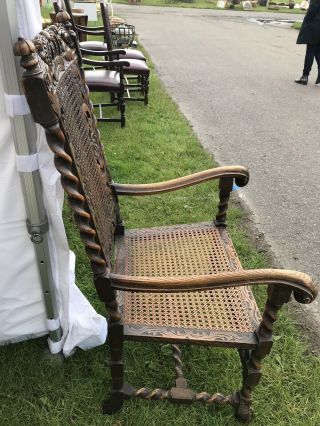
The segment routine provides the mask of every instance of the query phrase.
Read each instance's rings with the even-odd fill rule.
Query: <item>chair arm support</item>
[[[104,30],[95,30],[82,28],[78,26],[76,26],[76,30],[77,32],[89,35],[102,36],[106,35]]]
[[[163,182],[146,184],[124,184],[112,183],[112,185],[118,195],[132,195],[139,196],[155,194],[177,190],[186,187],[204,182],[209,180],[227,177],[234,178],[238,186],[245,186],[249,179],[249,172],[245,167],[239,166],[223,166],[225,167],[220,167],[203,171],[175,179]]]
[[[77,24],[75,26],[77,30],[85,30],[100,31],[104,31],[104,26],[93,26],[87,27],[89,26],[84,26]]]
[[[85,64],[93,66],[108,67],[113,67],[118,68],[128,67],[131,65],[127,62],[122,60],[120,61],[115,60],[111,61],[98,61],[85,58],[82,58],[82,62]]]
[[[85,55],[100,56],[108,56],[112,58],[116,56],[122,55],[126,55],[126,54],[125,50],[118,49],[109,51],[105,49],[106,50],[99,50],[97,51],[80,47],[80,49],[81,53]]]
[[[287,286],[291,288],[297,301],[304,304],[311,303],[317,295],[317,289],[310,276],[301,272],[277,269],[261,269],[259,270],[245,270],[230,272],[225,272],[214,275],[193,276],[171,277],[151,277],[129,276],[110,273],[109,277],[112,287],[123,290],[132,291],[155,292],[177,292],[207,290],[254,285],[274,285]]]

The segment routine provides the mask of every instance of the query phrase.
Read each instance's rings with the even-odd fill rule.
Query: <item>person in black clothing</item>
[[[307,85],[308,81],[308,77],[310,73],[314,59],[316,59],[318,67],[318,76],[316,80],[315,84],[320,84],[320,0],[310,0],[309,8],[304,18],[297,40],[297,44],[306,44],[306,51],[303,71],[303,75],[298,79],[294,81],[299,84]]]

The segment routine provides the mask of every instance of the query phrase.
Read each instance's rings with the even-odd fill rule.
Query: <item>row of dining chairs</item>
[[[102,20],[102,26],[85,26],[77,24],[74,18],[72,8],[69,0],[64,0],[65,7],[70,19],[71,25],[79,40],[79,45],[83,63],[86,67],[85,72],[85,79],[90,93],[102,93],[104,98],[99,97],[99,101],[93,104],[96,110],[97,120],[105,122],[120,122],[121,127],[125,127],[126,115],[125,117],[126,102],[138,101],[148,105],[150,69],[147,64],[145,55],[140,51],[131,47],[122,48],[125,41],[130,45],[134,40],[135,28],[131,25],[124,24],[116,25],[111,25],[108,6],[104,0],[100,0],[100,8]],[[108,107],[116,107],[119,112],[119,116],[111,117],[106,113]],[[57,1],[53,1],[56,14],[61,10]],[[83,36],[90,36],[92,40],[83,40]]]

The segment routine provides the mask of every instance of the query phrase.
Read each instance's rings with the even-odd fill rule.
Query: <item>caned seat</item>
[[[165,293],[155,294],[140,292],[136,293],[132,292],[120,293],[119,300],[124,320],[124,333],[129,336],[145,336],[147,328],[149,337],[155,340],[165,338],[176,342],[187,338],[191,342],[201,342],[201,344],[209,344],[251,348],[258,342],[254,333],[262,319],[249,287],[230,288],[187,293]],[[115,273],[132,276],[161,277],[204,275],[217,274],[221,272],[241,270],[242,268],[226,229],[219,229],[212,223],[194,224],[126,231],[125,235],[116,239],[116,257]]]

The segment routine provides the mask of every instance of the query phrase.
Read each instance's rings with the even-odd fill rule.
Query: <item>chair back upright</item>
[[[105,41],[107,44],[109,52],[110,51],[115,49],[112,36],[112,32],[110,22],[108,7],[104,0],[101,0],[100,3],[101,15],[102,17],[105,34],[104,39],[105,37]]]
[[[75,32],[76,30],[76,25],[74,21],[71,4],[70,4],[69,0],[64,0],[64,2],[65,8],[70,17],[70,19],[72,26],[74,30]],[[57,14],[61,9],[56,0],[53,1],[54,8]]]
[[[104,32],[104,28],[101,26],[87,26],[88,16],[84,13],[84,9],[76,9],[72,8],[69,0],[64,0],[65,8],[70,17],[71,24],[74,30],[77,34],[80,42],[87,41],[87,35],[96,36],[103,36],[105,44],[106,42],[106,38]],[[85,24],[81,22],[80,18],[86,16]],[[56,0],[54,0],[55,5]],[[55,9],[56,11],[56,6]]]
[[[118,200],[111,186],[111,177],[104,153],[88,93],[83,71],[79,64],[77,41],[74,33],[61,24],[55,24],[40,33],[32,42],[19,39],[15,47],[16,54],[22,57],[20,62],[24,68],[23,83],[25,94],[34,120],[45,128],[48,143],[54,154],[55,164],[61,175],[61,182],[66,193],[89,258],[95,274],[103,274],[110,268],[116,227],[120,222]]]

